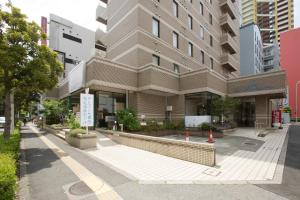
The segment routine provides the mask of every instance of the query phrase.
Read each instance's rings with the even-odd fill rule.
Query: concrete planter
[[[85,149],[96,148],[97,139],[97,135],[95,133],[85,134],[84,135],[80,134],[76,136],[72,136],[68,133],[70,132],[66,132],[65,137],[66,142],[72,146],[81,149]]]

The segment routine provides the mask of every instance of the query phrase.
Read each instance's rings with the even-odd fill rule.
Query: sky
[[[67,19],[75,23],[94,31],[101,25],[96,22],[96,8],[100,1],[98,0],[10,0],[15,6],[20,8],[24,14],[25,13],[28,16],[29,20],[34,21],[40,24],[41,16],[45,16],[45,17],[49,18],[49,14],[52,13]],[[300,0],[294,0],[294,5],[295,11],[294,9],[295,21],[295,27],[300,27]],[[0,0],[0,4],[4,4],[8,0]]]
[[[100,24],[96,22],[96,8],[100,1],[98,0],[11,0],[13,5],[21,9],[22,13],[26,14],[30,21],[34,21],[40,25],[41,23],[41,16],[45,16],[49,19],[49,14],[52,13],[69,20],[76,24],[78,24],[91,30],[96,30]],[[0,0],[0,4],[4,5],[3,4],[7,2],[7,0]]]

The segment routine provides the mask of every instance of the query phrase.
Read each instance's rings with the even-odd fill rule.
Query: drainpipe
[[[126,109],[130,108],[129,107],[129,92],[130,91],[126,90]]]

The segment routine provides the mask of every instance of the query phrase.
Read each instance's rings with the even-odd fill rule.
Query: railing
[[[239,49],[238,46],[231,36],[227,33],[225,33],[221,36],[220,41],[221,45],[227,44],[231,46],[231,47],[234,51],[235,54]]]
[[[223,14],[220,18],[220,25],[223,26],[227,26],[223,28],[229,29],[231,29],[227,31],[231,32],[231,35],[236,36],[238,33],[238,25],[234,23],[234,22],[228,14]]]

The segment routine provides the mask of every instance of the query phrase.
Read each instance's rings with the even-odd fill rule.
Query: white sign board
[[[197,127],[203,123],[210,123],[211,119],[211,116],[185,116],[185,127]]]
[[[80,94],[80,123],[82,127],[93,126],[94,126],[94,95],[88,94],[82,94],[84,93]]]

